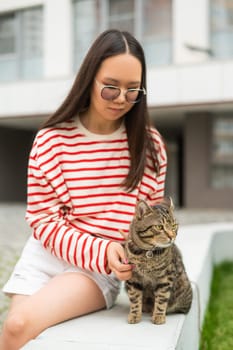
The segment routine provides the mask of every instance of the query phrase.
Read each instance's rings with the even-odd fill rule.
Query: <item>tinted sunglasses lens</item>
[[[103,99],[108,100],[113,100],[117,98],[120,94],[120,89],[116,87],[104,87],[101,91],[101,95]]]
[[[139,102],[143,94],[143,90],[138,90],[134,89],[136,90],[131,89],[133,90],[128,90],[126,94],[126,98],[129,103],[135,103]]]

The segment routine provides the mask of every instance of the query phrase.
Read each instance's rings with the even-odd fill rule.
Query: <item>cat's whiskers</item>
[[[170,246],[174,243],[174,240],[170,240],[172,241],[165,243],[161,243],[157,246],[160,248],[166,248]]]

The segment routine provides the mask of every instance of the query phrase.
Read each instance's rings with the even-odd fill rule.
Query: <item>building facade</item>
[[[130,31],[137,37],[144,47],[148,66],[147,79],[147,90],[151,119],[162,134],[167,145],[168,159],[167,194],[172,196],[177,206],[189,208],[233,208],[233,0],[55,0],[0,0],[0,184],[0,201],[24,201],[26,197],[26,176],[28,155],[35,132],[42,121],[60,105],[69,89],[80,64],[91,43],[100,32],[108,28],[117,28]]]

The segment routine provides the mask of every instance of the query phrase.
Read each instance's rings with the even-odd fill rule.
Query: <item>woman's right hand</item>
[[[122,281],[130,279],[132,275],[132,265],[128,264],[127,260],[123,246],[119,243],[115,242],[111,242],[108,246],[107,250],[107,254],[108,268],[115,274],[118,279]]]

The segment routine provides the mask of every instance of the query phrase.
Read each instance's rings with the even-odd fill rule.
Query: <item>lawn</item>
[[[224,262],[214,267],[211,289],[211,294],[207,309],[204,320],[200,345],[200,350],[233,350],[233,262]]]

